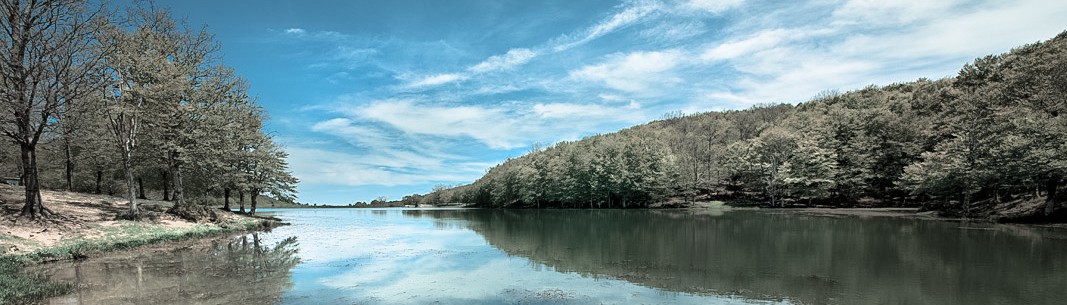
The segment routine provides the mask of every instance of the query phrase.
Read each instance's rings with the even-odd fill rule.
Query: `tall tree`
[[[223,191],[224,210],[230,210],[230,198],[234,190],[242,191],[246,188],[247,178],[242,168],[247,162],[243,153],[243,148],[251,144],[261,132],[263,114],[262,109],[253,103],[254,101],[247,93],[248,87],[247,83],[239,79],[230,91],[222,98],[222,102],[216,110],[220,112],[217,117],[221,119],[218,132],[218,136],[210,137],[216,140],[210,145],[214,147],[213,157],[203,163],[211,168],[211,171],[219,175],[215,186]]]
[[[54,124],[58,114],[65,104],[89,92],[99,79],[91,76],[95,74],[100,53],[94,38],[99,25],[102,9],[92,10],[87,1],[72,0],[40,1],[2,0],[0,4],[0,89],[0,104],[4,110],[3,119],[3,134],[19,146],[22,169],[22,179],[25,189],[25,203],[21,215],[35,218],[52,214],[41,201],[38,171],[37,146],[45,129]]]
[[[1003,140],[1002,108],[1004,100],[1001,71],[999,67],[1003,60],[997,56],[987,56],[965,66],[961,71],[958,80],[952,88],[945,88],[945,94],[953,96],[954,106],[942,113],[942,119],[945,123],[944,131],[947,135],[945,139],[936,144],[933,151],[922,153],[922,161],[908,166],[906,172],[911,185],[918,191],[961,196],[960,208],[964,217],[969,217],[975,194],[984,189],[989,188],[996,175],[994,171],[996,167],[995,148],[1000,147]]]
[[[106,43],[115,46],[115,50],[106,57],[112,84],[105,100],[109,126],[120,153],[126,178],[129,212],[134,215],[139,212],[136,198],[135,187],[134,159],[144,139],[145,129],[154,123],[149,116],[161,104],[181,95],[185,89],[186,81],[181,69],[176,60],[180,42],[167,35],[174,22],[165,14],[159,11],[131,11],[130,16],[136,25],[134,29],[128,30],[115,25],[109,26],[105,33]]]
[[[1046,194],[1044,215],[1053,214],[1057,204],[1058,189],[1067,175],[1067,144],[1063,140],[1067,135],[1067,61],[1067,31],[1048,41],[1023,46],[1004,56],[1003,72],[1004,82],[1003,90],[1008,99],[1019,101],[1019,105],[1007,109],[1007,115],[1013,119],[1005,121],[1010,140],[1005,142],[1005,151],[1017,161],[1000,163],[1018,165],[1006,171],[1028,177],[1040,184]]]
[[[224,99],[236,83],[232,71],[222,66],[213,65],[215,60],[214,54],[219,48],[212,35],[203,29],[195,31],[179,25],[164,12],[160,12],[163,25],[157,31],[174,41],[176,47],[170,55],[182,81],[175,89],[174,95],[166,97],[154,106],[153,119],[156,124],[153,129],[153,139],[164,154],[163,158],[168,166],[173,179],[172,197],[174,204],[171,211],[179,211],[185,208],[185,176],[186,166],[190,160],[218,155],[211,152],[223,123],[221,117],[228,114],[217,113]]]

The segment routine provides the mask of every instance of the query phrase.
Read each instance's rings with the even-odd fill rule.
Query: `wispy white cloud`
[[[502,55],[495,55],[469,67],[467,71],[474,73],[483,73],[493,71],[510,69],[524,64],[544,52],[562,52],[584,44],[635,23],[661,9],[661,3],[657,1],[639,1],[625,4],[620,11],[584,30],[574,33],[566,34],[551,41],[545,45],[534,49],[526,48],[515,48]],[[406,87],[430,87],[467,79],[473,76],[463,73],[442,73],[422,77],[408,83]],[[674,35],[683,35],[681,28],[676,28]]]
[[[352,37],[351,36],[335,31],[311,31],[301,28],[288,28],[281,31],[281,34],[286,35],[286,37],[307,40],[327,41],[334,42],[341,42]],[[271,30],[271,32],[278,33],[277,30]]]
[[[629,124],[640,122],[644,117],[640,104],[635,101],[621,104],[539,103],[504,103],[493,105],[437,105],[424,101],[400,99],[376,101],[367,105],[342,106],[336,111],[345,116],[322,121],[313,125],[311,131],[343,137],[358,147],[399,149],[403,142],[417,140],[432,144],[435,140],[456,143],[468,138],[490,149],[510,149],[522,147],[531,143],[545,140],[561,133],[573,134],[574,129],[585,130],[604,124]],[[436,157],[457,158],[453,155],[441,156],[443,148],[427,148],[416,152]],[[387,132],[393,129],[397,134]]]
[[[487,149],[510,149],[522,147],[535,142],[553,142],[565,139],[571,140],[583,135],[582,130],[589,130],[600,124],[619,124],[623,126],[639,122],[645,118],[641,106],[635,102],[619,105],[598,105],[567,103],[506,104],[479,106],[444,106],[409,100],[382,100],[363,106],[342,107],[335,112],[344,116],[316,122],[310,129],[313,133],[341,139],[353,147],[347,151],[336,145],[325,146],[297,143],[289,149],[293,169],[300,177],[310,177],[302,182],[357,186],[374,185],[392,186],[422,184],[444,181],[460,181],[469,182],[483,174],[485,169],[495,164],[499,160],[481,160],[454,153],[456,146],[484,145]]]
[[[781,44],[814,36],[816,34],[828,34],[829,31],[825,29],[815,30],[793,29],[788,29],[774,28],[760,31],[747,37],[733,39],[724,43],[713,46],[702,53],[700,57],[704,60],[728,60],[776,47]]]
[[[859,26],[865,27],[908,24],[913,22],[935,18],[952,14],[952,9],[961,4],[963,0],[944,0],[940,1],[906,0],[887,1],[871,0],[849,0],[833,11],[833,22],[838,25]]]
[[[669,72],[682,62],[683,53],[677,50],[663,50],[665,51],[636,52],[625,54],[613,54],[603,63],[583,67],[570,72],[570,76],[577,79],[588,80],[601,83],[610,88],[627,92],[647,92],[655,85],[664,85],[682,82],[682,79]]]
[[[483,61],[471,66],[467,70],[469,73],[456,72],[458,73],[444,73],[428,75],[415,78],[407,83],[404,87],[413,88],[432,87],[460,81],[466,80],[478,74],[496,71],[508,70],[524,64],[537,56],[537,53],[529,49],[523,48],[518,48],[510,50],[502,55],[492,56]],[[403,78],[413,78],[411,77],[400,77]]]
[[[449,137],[469,137],[479,141],[495,149],[504,149],[517,147],[523,144],[513,142],[513,135],[515,131],[514,120],[504,109],[484,106],[462,106],[450,107],[427,104],[416,104],[409,100],[384,100],[354,110],[355,114],[365,119],[383,122],[397,129],[410,134],[416,134]]]
[[[655,26],[645,29],[640,32],[641,36],[654,41],[676,41],[685,39],[689,39],[708,32],[708,28],[706,24],[698,20],[666,20]]]
[[[468,76],[462,74],[454,73],[440,73],[442,74],[437,74],[425,76],[416,79],[410,82],[405,86],[409,87],[420,87],[435,86],[461,81],[468,78]]]
[[[467,69],[470,71],[477,73],[481,73],[498,70],[507,70],[526,63],[538,55],[529,49],[523,48],[510,49],[506,54],[491,57]]]
[[[1060,17],[1067,15],[1067,3],[1035,0],[1007,2],[994,2],[972,8],[964,13],[948,18],[931,16],[927,21],[915,24],[906,31],[890,31],[876,35],[853,35],[844,40],[838,48],[841,52],[847,52],[859,55],[867,54],[883,58],[898,60],[911,60],[935,57],[948,58],[956,58],[966,56],[974,57],[1007,51],[1011,47],[1050,38],[1067,29]]]
[[[469,181],[479,176],[485,168],[485,162],[457,162],[431,158],[407,152],[372,151],[370,154],[339,151],[331,149],[291,146],[286,149],[290,154],[290,166],[296,176],[301,177],[301,183],[360,186],[367,185],[391,186],[425,184],[443,181]]]
[[[552,119],[599,118],[597,119],[610,118],[628,118],[631,120],[640,120],[644,117],[635,117],[635,110],[641,108],[637,102],[632,102],[624,107],[610,107],[602,105],[594,104],[560,103],[541,103],[535,104],[532,108],[533,112],[541,118]]]
[[[714,13],[721,13],[741,6],[746,2],[743,0],[689,0],[684,3],[682,7],[693,9],[702,10]]]
[[[357,125],[357,122],[348,118],[335,118],[316,123],[311,127],[311,131],[329,134],[342,137],[351,144],[357,146],[363,146],[369,148],[379,148],[390,147],[395,138],[379,130],[365,126]]]
[[[577,35],[577,39],[568,36],[561,38],[559,43],[552,47],[553,51],[560,52],[582,45],[607,34],[615,31],[635,23],[661,9],[661,3],[654,1],[644,1],[630,4],[621,11],[587,29],[587,30]]]
[[[1051,37],[1063,29],[1058,17],[1067,14],[1067,4],[1054,4],[1042,1],[1018,1],[1010,4],[997,2],[971,3],[965,6],[955,1],[932,2],[920,1],[887,2],[855,0],[846,2],[834,9],[830,18],[799,27],[783,28],[776,23],[767,28],[755,28],[755,32],[742,32],[704,50],[700,58],[713,63],[725,63],[739,73],[728,82],[729,88],[695,97],[697,104],[706,104],[709,100],[725,104],[802,101],[824,90],[852,90],[871,84],[883,84],[913,80],[920,77],[942,77],[952,75],[960,65],[975,57],[1007,51],[1010,47]]]

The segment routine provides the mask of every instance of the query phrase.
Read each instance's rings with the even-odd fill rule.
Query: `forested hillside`
[[[973,209],[1043,201],[1042,214],[1052,214],[1067,170],[1067,119],[1060,114],[1067,112],[1067,31],[1050,40],[1020,47],[1006,54],[987,56],[965,65],[956,77],[871,87],[844,93],[826,92],[800,104],[759,105],[745,110],[667,116],[663,119],[610,134],[592,136],[578,141],[557,143],[500,164],[474,183],[405,198],[422,203],[464,202],[489,207],[541,207],[628,208],[716,199],[745,200],[770,206],[805,205],[855,206],[918,205],[970,217]]]
[[[17,182],[25,188],[25,206],[20,214],[33,218],[52,214],[40,197],[40,188],[125,195],[129,200],[129,215],[136,218],[139,212],[137,200],[152,197],[173,202],[172,214],[195,218],[208,198],[229,197],[251,198],[253,209],[260,194],[272,194],[274,198],[292,202],[296,180],[288,171],[285,154],[262,129],[265,113],[248,92],[249,84],[221,61],[218,42],[203,28],[189,26],[147,3],[124,12],[116,12],[88,1],[4,2],[0,7],[0,21],[7,30],[0,32],[0,78],[2,82],[0,131],[7,140],[0,147],[0,173],[7,183]]]

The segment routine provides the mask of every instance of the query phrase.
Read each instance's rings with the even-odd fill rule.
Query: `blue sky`
[[[345,204],[384,196],[395,200],[406,194],[428,192],[436,184],[470,183],[494,165],[527,152],[533,143],[553,143],[616,130],[653,120],[671,111],[694,112],[745,108],[760,102],[801,102],[825,90],[852,90],[868,85],[953,76],[963,64],[980,56],[1008,51],[1015,46],[1047,39],[1067,29],[1067,2],[1042,0],[997,1],[921,0],[885,1],[853,0],[770,1],[739,0],[557,1],[496,0],[471,1],[227,1],[186,0],[157,2],[195,25],[206,24],[222,45],[224,61],[252,83],[251,91],[271,116],[266,127],[287,150],[292,171],[301,179],[299,201],[312,203]]]

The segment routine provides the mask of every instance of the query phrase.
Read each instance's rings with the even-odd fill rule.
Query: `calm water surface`
[[[730,304],[1065,304],[1067,289],[1067,231],[1049,229],[893,218],[824,217],[755,212],[532,210],[310,209],[269,211],[293,224],[267,233],[250,234],[167,252],[117,255],[74,263],[45,265],[41,271],[59,280],[75,281],[83,288],[77,293],[47,301],[52,304]]]

